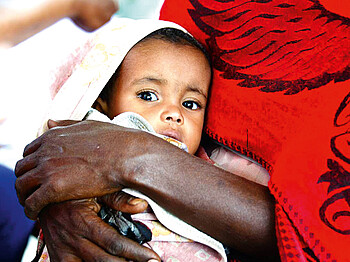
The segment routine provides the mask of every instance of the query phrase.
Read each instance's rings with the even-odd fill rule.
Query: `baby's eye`
[[[143,100],[148,101],[157,101],[158,99],[157,95],[153,92],[149,91],[143,91],[138,94],[137,93],[137,97],[138,97]]]
[[[182,103],[183,106],[188,109],[192,110],[196,110],[200,108],[200,107],[199,103],[192,101],[186,101]]]

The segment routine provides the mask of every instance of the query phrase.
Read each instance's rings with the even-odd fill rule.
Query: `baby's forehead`
[[[131,48],[118,69],[117,78],[124,83],[129,82],[134,84],[137,79],[137,83],[160,84],[172,79],[171,81],[178,81],[179,86],[184,86],[182,83],[188,82],[190,86],[200,86],[203,94],[207,93],[209,88],[211,75],[210,65],[205,54],[198,48],[184,41],[179,41],[175,42],[162,38],[161,39],[152,37],[144,39],[136,44]],[[179,71],[183,72],[180,74],[175,74]],[[125,86],[121,84],[120,88]],[[190,87],[187,91],[191,91]],[[190,76],[183,77],[190,74]],[[143,79],[143,81],[138,80]]]
[[[191,48],[203,54],[203,55],[208,61],[209,63],[209,57],[208,57],[205,49],[191,36],[187,34],[183,33],[183,35],[174,37],[174,36],[165,35],[159,34],[153,35],[151,34],[142,39],[138,42],[131,48],[129,52],[135,48],[141,47],[150,42],[156,43],[157,42],[165,43],[174,47],[183,48]],[[147,45],[148,49],[152,50],[153,45]],[[183,37],[186,36],[186,38]]]
[[[135,63],[138,57],[140,58],[150,54],[155,54],[161,57],[162,55],[162,51],[164,50],[168,51],[169,49],[174,50],[179,50],[179,52],[186,50],[192,50],[189,52],[187,52],[187,56],[198,56],[199,53],[203,58],[202,62],[208,65],[209,69],[211,67],[210,63],[206,55],[203,50],[189,43],[185,42],[175,42],[170,39],[162,38],[157,38],[149,37],[151,38],[146,38],[140,41],[133,46],[129,51],[125,57],[122,63],[129,57],[131,52]],[[201,62],[199,59],[198,66],[200,66]],[[172,58],[176,60],[176,57]]]

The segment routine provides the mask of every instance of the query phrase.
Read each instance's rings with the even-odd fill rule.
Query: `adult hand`
[[[93,31],[95,30],[110,20],[111,17],[119,8],[117,0],[72,0],[72,4],[73,14],[71,18],[76,25],[87,31]]]
[[[82,200],[73,200],[46,206],[39,215],[40,222],[48,249],[51,261],[96,261],[96,257],[101,261],[125,261],[124,259],[135,261],[160,261],[158,255],[152,251],[121,235],[105,222],[97,215],[100,209],[100,205],[93,199],[86,199]],[[147,202],[133,198],[121,192],[105,199],[105,201],[114,200],[108,204],[124,212],[131,212],[129,213],[142,212],[147,206]]]
[[[118,161],[123,155],[123,159],[131,159],[136,156],[127,148],[135,143],[134,148],[140,146],[140,139],[131,136],[136,133],[140,136],[152,136],[141,131],[128,129],[111,124],[94,121],[85,121],[68,126],[51,129],[28,145],[24,151],[24,158],[16,163],[15,173],[17,177],[16,188],[20,203],[24,206],[26,215],[31,219],[35,219],[42,208],[51,203],[56,203],[68,200],[103,196],[120,190],[124,184],[123,177],[131,174],[134,170],[129,170],[128,161]],[[111,141],[118,141],[119,149],[115,150]]]

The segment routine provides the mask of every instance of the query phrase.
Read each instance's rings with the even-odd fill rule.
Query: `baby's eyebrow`
[[[165,79],[161,79],[156,77],[150,76],[145,76],[147,77],[143,77],[139,79],[134,80],[132,83],[134,85],[142,84],[151,82],[154,83],[155,83],[159,85],[163,84],[167,82]]]
[[[197,93],[201,95],[206,99],[207,99],[207,97],[205,93],[199,88],[195,86],[191,85],[189,85],[188,87],[187,85],[186,91],[191,92],[193,92]]]
[[[132,85],[140,85],[150,83],[154,83],[158,85],[162,85],[167,83],[167,81],[168,80],[153,76],[146,76],[132,81]],[[186,91],[189,92],[193,92],[197,93],[202,96],[207,100],[207,96],[201,89],[194,85],[187,85],[186,87]]]

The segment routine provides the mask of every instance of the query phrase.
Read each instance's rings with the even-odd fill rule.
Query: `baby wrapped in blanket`
[[[140,20],[116,19],[100,30],[61,67],[56,71],[56,80],[51,88],[53,98],[49,112],[44,122],[48,119],[83,119],[105,121],[131,128],[137,128],[156,135],[193,154],[199,149],[211,74],[209,62],[201,45],[180,27],[175,24],[156,20],[150,21]],[[143,244],[158,253],[162,260],[177,259],[176,261],[228,261],[222,244],[167,212],[145,195],[129,189],[123,190],[134,196],[145,199],[153,210],[131,216],[130,223],[139,222],[152,233],[151,240]],[[49,257],[46,248],[41,255],[41,261],[48,261]],[[95,109],[86,115],[92,105]],[[39,132],[45,131],[45,124]],[[106,215],[101,212],[102,218]]]

